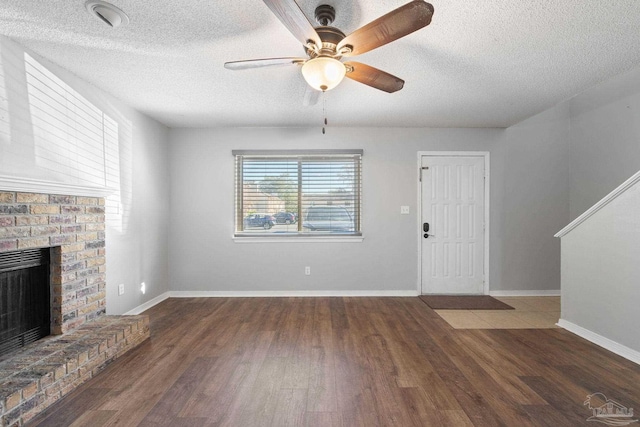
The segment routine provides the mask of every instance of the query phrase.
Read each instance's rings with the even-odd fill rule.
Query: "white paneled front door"
[[[421,159],[421,289],[423,294],[484,294],[485,204],[485,156],[455,156],[423,155]]]

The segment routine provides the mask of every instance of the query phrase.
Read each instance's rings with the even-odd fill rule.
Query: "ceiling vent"
[[[91,15],[95,16],[111,27],[115,28],[129,23],[129,18],[121,9],[109,3],[99,0],[89,0],[84,4],[87,10]]]

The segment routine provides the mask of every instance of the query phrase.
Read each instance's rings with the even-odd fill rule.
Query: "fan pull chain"
[[[326,91],[322,91],[323,107],[324,125],[321,132],[324,134],[325,134],[325,126],[327,125],[326,108]]]

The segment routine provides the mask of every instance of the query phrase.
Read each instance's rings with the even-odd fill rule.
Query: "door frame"
[[[417,151],[417,180],[418,184],[417,193],[417,223],[416,230],[422,230],[422,184],[421,180],[422,172],[422,156],[443,157],[480,157],[484,158],[484,171],[485,175],[484,186],[484,246],[484,274],[483,295],[489,295],[490,289],[490,272],[489,268],[490,250],[490,153],[487,151]],[[422,232],[418,234],[418,274],[417,287],[418,295],[422,295],[422,278],[423,274],[422,267]]]

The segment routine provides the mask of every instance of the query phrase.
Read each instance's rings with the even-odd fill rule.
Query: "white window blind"
[[[300,235],[304,236],[323,235],[361,235],[361,166],[362,150],[263,151],[239,151],[233,151],[236,160],[235,201],[236,207],[235,224],[236,236],[266,236],[270,237]]]

